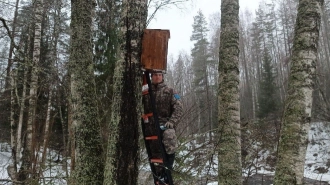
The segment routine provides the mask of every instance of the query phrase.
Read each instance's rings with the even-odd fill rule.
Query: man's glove
[[[174,128],[174,124],[170,122],[166,122],[165,125],[166,129],[167,128],[173,129]]]

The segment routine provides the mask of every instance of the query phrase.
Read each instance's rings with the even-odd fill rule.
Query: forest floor
[[[249,178],[246,185],[273,185],[273,183],[274,175],[264,174],[256,174],[254,175],[249,177]],[[139,184],[151,184],[149,185],[153,184],[153,181],[151,176],[151,172],[145,171],[141,171],[139,176]],[[325,181],[322,181],[308,178],[304,177],[305,185],[329,185],[329,183]],[[213,182],[215,183],[209,183],[206,185],[217,185],[217,182]],[[175,183],[175,178],[174,181]]]
[[[272,175],[257,174],[250,177],[247,185],[272,185],[273,183],[274,176]],[[323,181],[321,181],[313,179],[305,178],[304,181],[305,181],[305,185],[327,185],[330,183]]]
[[[312,123],[309,135],[309,144],[307,150],[305,166],[305,185],[330,185],[330,171],[328,170],[330,167],[330,124],[318,123]],[[58,152],[50,151],[50,155],[48,156],[49,168],[44,174],[45,177],[56,177],[56,183],[52,184],[65,184],[65,174],[62,168],[59,164],[54,162],[60,155]],[[6,169],[10,161],[11,152],[10,151],[10,145],[7,143],[0,143],[0,180],[9,180],[8,174]],[[247,185],[272,185],[274,176],[274,171],[267,170],[263,169],[258,170],[258,174],[250,175]],[[151,173],[148,167],[144,167],[140,169],[139,180],[139,185],[149,185],[153,184]],[[208,173],[213,177],[213,181],[207,180],[202,178],[199,184],[206,185],[217,185],[216,179],[217,165],[213,172]],[[179,184],[175,185],[182,185],[189,184],[188,181],[199,176],[191,172],[189,176],[181,175],[174,177],[174,182],[178,177],[185,178],[185,180],[181,179]],[[260,155],[261,157],[258,161],[265,161],[266,155]],[[203,169],[207,168],[208,163],[203,164],[205,165],[199,166]],[[188,168],[183,167],[182,171],[189,172]],[[180,166],[175,165],[174,168],[180,171]],[[259,165],[264,166],[264,163]],[[265,151],[263,154],[267,154]],[[150,166],[147,163],[146,166]]]

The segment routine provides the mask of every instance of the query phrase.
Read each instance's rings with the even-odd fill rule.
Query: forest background
[[[71,9],[70,2],[61,0],[30,1],[0,1],[1,10],[0,49],[0,86],[1,92],[0,117],[1,141],[11,142],[14,151],[20,151],[28,145],[24,141],[33,130],[29,152],[41,151],[40,157],[25,159],[28,166],[32,163],[34,175],[38,176],[46,163],[46,148],[54,149],[66,158],[62,161],[65,169],[69,169],[68,160],[74,158],[74,134],[71,129],[71,121],[73,115],[69,107],[72,90],[70,72],[75,66],[69,65],[71,43],[70,38]],[[294,32],[298,2],[294,0],[281,0],[279,1],[262,1],[254,14],[248,10],[240,13],[239,24],[240,38],[239,42],[240,100],[240,117],[242,136],[242,169],[251,168],[251,158],[257,159],[261,148],[270,152],[268,162],[274,168],[277,147],[287,91],[293,45]],[[189,166],[196,168],[197,173],[202,173],[203,169],[198,169],[199,164],[204,162],[201,158],[207,159],[215,153],[210,146],[214,146],[214,132],[218,126],[218,104],[217,96],[219,73],[218,74],[220,38],[220,13],[213,13],[208,21],[203,12],[199,10],[193,18],[192,33],[190,39],[193,45],[190,52],[181,52],[168,58],[169,62],[165,81],[181,95],[185,110],[184,116],[177,128],[182,150],[189,146],[190,153],[180,159],[192,155],[196,156]],[[117,48],[120,47],[119,19],[120,1],[100,1],[95,1],[95,12],[91,13],[93,22],[92,29],[93,56],[87,56],[92,58],[94,68],[92,73],[95,80],[96,91],[95,102],[91,100],[97,109],[91,111],[96,114],[102,142],[95,147],[107,148],[109,137],[112,107],[115,66],[118,57]],[[327,31],[330,23],[330,2],[325,1],[321,22],[315,89],[313,93],[312,121],[329,122],[330,98],[330,56],[330,35]],[[170,1],[166,4],[156,3],[161,1],[151,1],[148,8],[149,13],[147,25],[157,11],[167,8],[181,7],[184,1]],[[38,68],[32,68],[35,56],[39,57]],[[31,36],[39,32],[39,47],[34,45],[37,37]],[[22,156],[17,152],[12,159],[20,161]],[[185,145],[188,141],[197,139],[195,145]],[[177,162],[183,169],[183,163],[179,158]],[[31,111],[35,117],[31,118]]]

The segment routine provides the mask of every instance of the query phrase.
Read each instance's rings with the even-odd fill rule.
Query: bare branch
[[[173,6],[179,9],[181,9],[180,5],[184,4],[183,3],[191,1],[192,0],[158,0],[160,1],[149,0],[148,5],[147,5],[149,10],[152,6],[153,7],[155,8],[154,13],[153,11],[147,21],[147,25],[149,25],[149,24],[159,10],[164,9],[168,7]],[[153,4],[155,5],[152,5]]]
[[[12,45],[13,43],[14,48],[19,49],[19,47],[15,44],[13,36],[11,33],[11,32],[7,24],[5,19],[1,17],[0,16],[0,20],[4,26],[6,30],[8,35],[10,38]]]

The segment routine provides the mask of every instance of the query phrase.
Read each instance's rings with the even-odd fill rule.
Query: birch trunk
[[[14,119],[15,111],[15,100],[16,78],[16,71],[13,71],[12,68],[13,61],[12,57],[14,49],[14,42],[16,29],[16,25],[18,14],[18,8],[19,0],[16,0],[14,17],[12,25],[11,41],[9,51],[8,62],[7,66],[6,73],[7,78],[6,79],[5,86],[6,92],[10,93],[10,115],[11,133],[11,137],[12,159],[12,163],[10,163],[7,169],[7,171],[12,181],[17,181],[17,157],[18,151],[16,147],[17,147],[17,140],[18,136],[16,135],[17,129],[17,122],[15,122],[15,117]]]
[[[17,152],[16,157],[17,161],[20,161],[22,154],[21,155],[22,143],[22,135],[23,119],[25,106],[26,94],[26,88],[27,84],[25,78],[26,80],[27,75],[27,71],[28,71],[26,67],[24,67],[23,85],[22,95],[20,101],[20,106],[19,104],[20,109],[19,114],[18,126],[17,133]]]
[[[51,103],[53,102],[51,102],[53,94],[52,91],[54,90],[51,88],[49,88],[49,94],[47,106],[47,110],[45,124],[44,132],[43,143],[43,149],[42,156],[39,166],[40,164],[40,169],[38,170],[42,170],[45,166],[46,157],[47,153],[47,148],[49,137],[50,120],[52,104]],[[53,86],[51,85],[50,85],[51,87]],[[41,171],[40,171],[41,173],[43,172]]]
[[[289,184],[302,185],[303,183],[305,158],[308,141],[308,134],[311,118],[312,100],[312,96],[315,80],[315,69],[318,51],[318,44],[321,20],[321,12],[324,1],[322,0],[300,0],[299,2],[297,19],[295,29],[295,35],[294,39],[292,60],[290,70],[288,93],[285,106],[283,122],[282,123],[280,140],[278,150],[278,159],[274,181],[276,185]]]
[[[30,88],[29,95],[29,102],[27,128],[25,141],[25,145],[23,151],[23,155],[22,159],[23,161],[22,166],[21,175],[23,175],[21,180],[31,184],[30,179],[34,172],[32,165],[34,161],[35,163],[33,140],[34,126],[36,106],[37,95],[38,83],[38,78],[39,62],[40,54],[41,32],[41,27],[43,7],[43,0],[33,0],[34,8],[34,20],[32,25],[34,25],[34,33],[33,50],[33,54],[31,74]]]
[[[7,172],[10,177],[12,181],[17,181],[17,162],[16,158],[17,152],[16,148],[17,140],[16,132],[17,124],[14,117],[15,115],[15,99],[16,79],[16,74],[15,76],[16,71],[12,69],[10,75],[11,79],[10,83],[8,85],[8,89],[10,89],[11,94],[10,98],[11,97],[10,101],[11,101],[10,113],[11,133],[11,144],[12,154],[11,159],[12,161],[7,168]]]
[[[111,121],[109,125],[109,129],[110,133],[108,141],[107,156],[105,172],[104,174],[105,178],[104,184],[120,185],[123,184],[137,185],[139,148],[139,126],[141,113],[140,109],[141,105],[141,77],[140,62],[142,38],[143,31],[146,26],[147,14],[147,0],[123,0],[120,28],[120,44],[119,57],[115,67],[114,78],[113,100],[112,107]]]
[[[70,71],[71,97],[70,97],[72,116],[72,128],[74,132],[75,154],[75,166],[70,181],[71,184],[103,184],[103,171],[104,167],[103,154],[103,150],[101,142],[100,127],[98,117],[94,74],[92,40],[92,30],[93,17],[95,6],[94,1],[86,0],[71,0],[71,34],[69,70]]]
[[[220,39],[219,62],[219,92],[218,97],[219,101],[218,105],[219,109],[219,127],[218,125],[219,133],[219,146],[217,146],[219,164],[218,165],[218,181],[219,185],[237,185],[242,184],[241,161],[240,129],[240,109],[239,94],[240,96],[239,87],[239,0],[221,0],[221,32]]]

